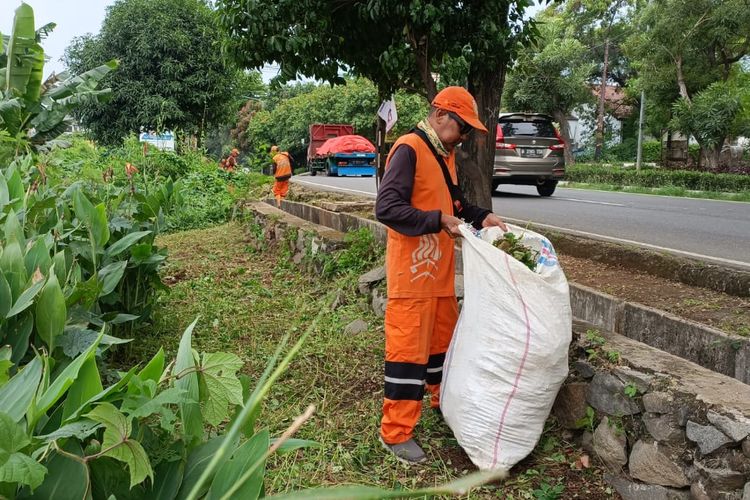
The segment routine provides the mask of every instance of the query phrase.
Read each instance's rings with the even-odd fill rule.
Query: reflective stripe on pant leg
[[[439,393],[442,380],[443,367],[446,352],[449,346],[458,317],[458,305],[455,297],[441,297],[437,299],[435,318],[436,317],[431,339],[430,348],[430,355],[428,361],[426,377],[427,390],[431,393],[430,406],[433,408],[439,408]]]
[[[432,319],[429,315],[430,299],[402,299],[392,298],[387,302],[385,326],[386,342],[385,387],[381,436],[386,443],[393,444],[404,442],[412,438],[413,430],[420,416],[424,387],[425,373],[429,348],[429,333],[432,329]]]

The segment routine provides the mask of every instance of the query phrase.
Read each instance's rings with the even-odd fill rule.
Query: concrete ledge
[[[571,306],[574,317],[607,331],[612,331],[691,361],[711,370],[734,378],[745,383],[750,383],[750,339],[729,335],[719,330],[672,315],[666,312],[638,304],[628,302],[579,284],[570,282]]]
[[[730,335],[715,329],[642,305],[628,302],[570,281],[571,305],[574,317],[607,331],[612,331],[696,363],[706,368],[750,384],[750,339]],[[378,241],[385,245],[387,235],[385,226],[375,221],[302,203],[282,201],[282,209],[290,214],[319,225],[334,229],[343,233],[367,227]],[[591,251],[594,258],[603,259],[609,248],[597,246],[610,244],[589,239],[590,244],[583,247]],[[646,265],[652,257],[634,250],[635,253],[622,253],[630,259],[630,265],[641,264]],[[456,261],[456,273],[462,275],[461,248],[457,248]],[[567,235],[557,240],[565,246],[574,242]],[[463,282],[456,284],[462,290]],[[586,254],[580,256],[591,258]]]
[[[550,240],[559,252],[576,257],[580,257],[610,264],[620,265],[626,268],[641,270],[653,275],[662,277],[690,285],[698,286],[741,297],[750,297],[750,271],[710,263],[685,257],[680,257],[657,251],[576,235],[566,234],[541,228],[534,229],[534,224],[530,224],[530,229],[543,232]]]

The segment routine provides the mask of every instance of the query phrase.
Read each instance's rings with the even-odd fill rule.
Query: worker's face
[[[434,115],[433,127],[444,146],[448,151],[452,151],[457,145],[466,140],[473,129],[467,126],[458,116],[441,109],[437,109]]]

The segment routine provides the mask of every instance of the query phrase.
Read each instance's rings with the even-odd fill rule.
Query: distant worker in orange
[[[237,162],[236,159],[239,155],[239,151],[235,148],[231,150],[230,155],[223,161],[222,168],[229,172],[233,172],[237,166]]]
[[[292,172],[290,158],[288,152],[280,152],[278,146],[273,145],[270,150],[273,161],[273,173],[275,180],[273,190],[276,201],[277,207],[281,207],[281,200],[287,196],[289,188],[289,180],[292,176]]]

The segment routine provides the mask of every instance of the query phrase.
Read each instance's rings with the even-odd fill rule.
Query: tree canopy
[[[242,73],[220,55],[223,35],[210,8],[202,0],[119,0],[109,7],[100,34],[77,38],[66,51],[66,64],[75,72],[86,71],[111,59],[120,60],[120,69],[106,78],[105,83],[112,88],[112,99],[106,103],[86,104],[79,118],[97,140],[107,143],[116,143],[128,134],[144,129],[168,130],[176,128],[198,136],[208,127],[219,123],[227,117],[234,97],[241,93],[248,83]]]
[[[397,88],[416,91],[431,99],[439,88],[435,76],[443,71],[464,82],[477,101],[480,117],[490,131],[495,128],[507,66],[512,61],[519,46],[528,42],[534,23],[522,23],[523,15],[531,0],[495,1],[470,0],[458,3],[446,0],[430,1],[373,0],[368,2],[344,0],[330,2],[322,0],[219,0],[217,4],[222,24],[228,30],[227,49],[242,66],[253,68],[272,61],[280,62],[282,80],[289,80],[300,74],[340,84],[343,70],[366,77],[374,82],[382,99]],[[494,138],[476,134],[465,143],[459,156],[462,182],[469,198],[480,205],[490,206],[492,164],[494,156]],[[463,70],[463,78],[455,73],[457,68]]]

